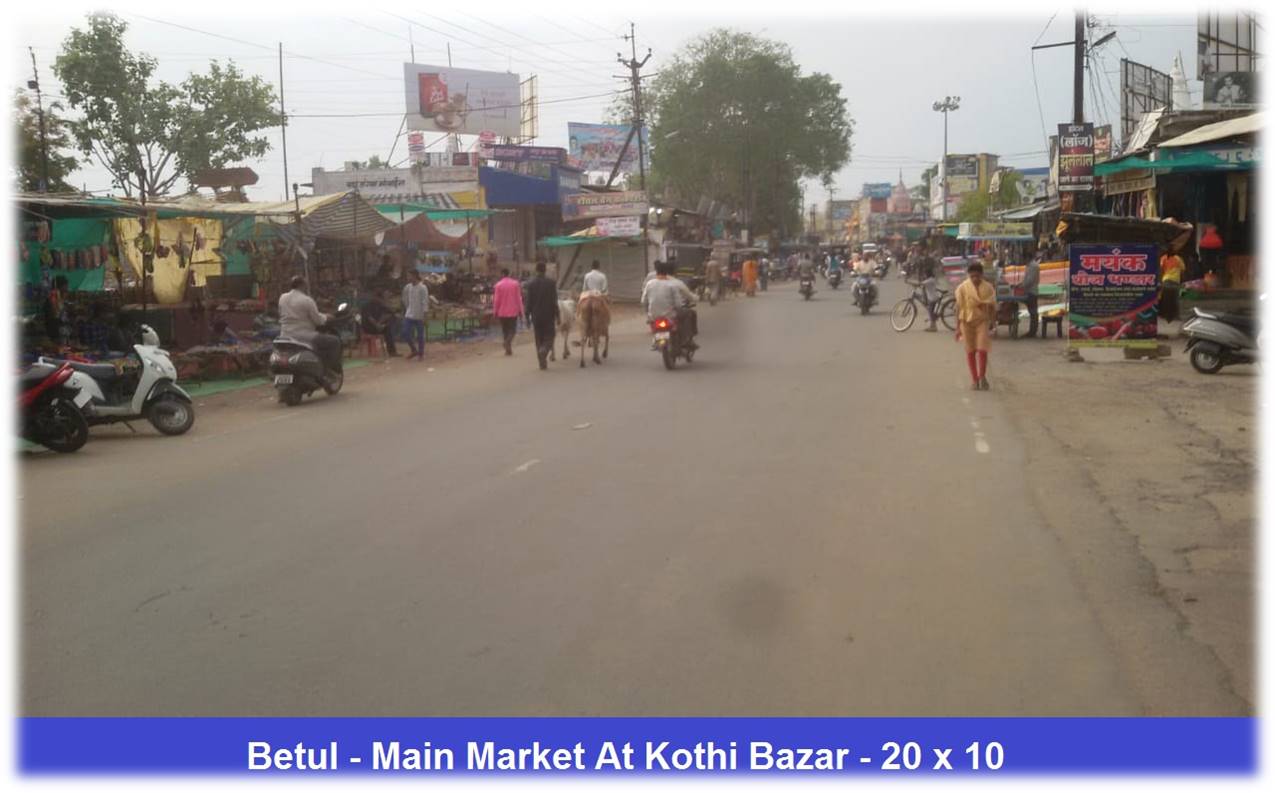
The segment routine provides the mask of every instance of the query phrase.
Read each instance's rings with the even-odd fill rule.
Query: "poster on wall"
[[[600,235],[610,237],[635,237],[641,234],[640,218],[636,216],[628,217],[610,217],[598,218],[595,225]]]
[[[426,160],[426,148],[424,140],[424,133],[418,132],[410,132],[407,137],[409,154],[410,160],[414,163],[422,162]]]
[[[1129,244],[1125,245],[1072,243],[1070,247],[1070,264],[1068,278],[1069,345],[1073,347],[1156,347],[1159,277],[1158,247],[1154,245]]]
[[[485,131],[508,137],[519,135],[521,120],[521,98],[518,74],[452,68],[408,63],[404,64],[407,126],[408,130],[419,130],[477,135]]]
[[[1248,108],[1255,107],[1259,100],[1260,88],[1257,84],[1257,72],[1222,72],[1206,75],[1204,79],[1203,109]]]
[[[1059,124],[1059,170],[1058,187],[1061,192],[1083,192],[1092,190],[1094,181],[1094,157],[1095,141],[1094,126],[1091,122],[1082,124]]]
[[[1103,125],[1095,128],[1094,133],[1094,164],[1109,161],[1112,157],[1113,134],[1111,125]]]
[[[569,154],[584,171],[604,171],[609,172],[613,169],[630,134],[631,125],[592,124],[568,122]],[[638,173],[639,161],[636,135],[620,161],[619,172],[627,174]],[[648,132],[644,127],[640,136],[646,144]]]

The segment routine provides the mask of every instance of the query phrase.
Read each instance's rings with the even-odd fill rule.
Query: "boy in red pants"
[[[972,380],[972,390],[988,390],[990,386],[986,378],[988,355],[990,347],[990,329],[996,310],[996,289],[983,278],[983,265],[975,261],[967,267],[968,278],[956,289],[957,326],[955,337],[957,341],[964,340],[968,366]]]

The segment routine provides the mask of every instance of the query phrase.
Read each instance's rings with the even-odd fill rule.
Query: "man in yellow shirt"
[[[1158,303],[1158,311],[1159,319],[1167,323],[1179,321],[1179,298],[1182,278],[1185,267],[1184,262],[1180,254],[1180,246],[1175,244],[1171,246],[1166,254],[1162,256],[1160,261],[1161,277],[1161,290]]]
[[[968,366],[972,380],[972,390],[989,390],[989,384],[986,378],[991,323],[996,313],[996,289],[983,278],[984,272],[982,263],[974,262],[967,267],[968,278],[954,291],[957,311],[957,326],[955,337],[957,341],[964,340]]]

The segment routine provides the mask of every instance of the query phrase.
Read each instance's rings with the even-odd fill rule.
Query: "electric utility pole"
[[[28,82],[28,88],[35,90],[37,98],[37,105],[41,145],[42,173],[38,192],[47,192],[49,184],[49,166],[46,123],[42,105],[42,94],[39,83],[38,69],[33,48],[29,48],[33,69],[33,79]]]
[[[630,135],[636,135],[638,151],[640,184],[641,191],[646,191],[645,174],[645,162],[642,131],[643,121],[641,99],[640,70],[651,58],[652,53],[650,47],[641,62],[636,57],[635,23],[630,22],[630,34],[624,37],[631,45],[631,58],[627,60],[618,52],[617,61],[629,69],[633,95],[633,130]],[[643,253],[645,270],[649,272],[649,259],[648,224],[643,222]]]

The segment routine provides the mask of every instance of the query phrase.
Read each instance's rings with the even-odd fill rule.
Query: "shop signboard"
[[[1147,169],[1131,169],[1115,173],[1104,177],[1103,188],[1104,195],[1109,196],[1139,192],[1154,188],[1156,183],[1156,177],[1154,172]]]
[[[518,74],[404,63],[407,129],[475,135],[486,132],[509,137],[519,136],[521,121],[521,96]]]
[[[490,153],[485,155],[485,158],[490,160],[522,163],[527,162],[544,162],[558,164],[562,162],[565,152],[563,148],[511,145],[493,145],[489,147]]]
[[[1059,191],[1064,192],[1082,192],[1092,190],[1094,181],[1094,127],[1092,123],[1081,124],[1059,124]]]
[[[958,239],[1005,240],[1025,240],[1029,241],[1034,239],[1033,226],[1031,222],[998,221],[992,222],[959,223]]]
[[[1097,164],[1111,159],[1112,155],[1112,125],[1104,125],[1095,128],[1094,133],[1094,163]]]
[[[1159,280],[1158,248],[1154,245],[1128,244],[1074,244],[1069,245],[1070,259],[1068,278],[1069,345],[1073,347],[1156,347],[1157,311]]]
[[[619,172],[629,174],[639,172],[639,163],[637,137],[630,141],[626,151],[625,144],[630,135],[631,125],[611,125],[568,122],[569,155],[578,161],[585,171],[613,171],[619,159]],[[647,132],[644,128],[640,136],[645,143]],[[620,159],[622,150],[624,159]]]
[[[600,235],[610,237],[634,237],[641,234],[640,218],[636,216],[628,217],[602,217],[597,219],[595,225]]]
[[[647,212],[649,207],[645,191],[625,191],[621,192],[582,192],[566,196],[563,205],[563,220],[572,220],[607,217],[641,216]]]

